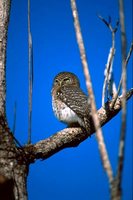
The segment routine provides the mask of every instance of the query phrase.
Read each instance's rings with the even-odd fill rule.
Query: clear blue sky
[[[34,144],[35,143],[48,137],[67,126],[57,120],[53,113],[51,103],[51,89],[54,76],[61,71],[70,71],[75,73],[80,79],[82,88],[86,93],[86,88],[74,30],[70,2],[66,0],[39,0],[37,1],[31,0],[31,28],[33,40],[34,52],[34,78],[33,101],[32,139]],[[108,200],[109,198],[109,190],[107,178],[102,166],[95,136],[94,134],[92,137],[85,141],[76,148],[71,148],[63,150],[45,161],[38,161],[34,164],[30,166],[28,181],[29,200],[54,200]],[[17,103],[17,114],[16,129],[15,136],[23,146],[27,141],[28,119],[28,60],[27,25],[27,0],[20,1],[12,0],[11,13],[9,27],[7,57],[7,117],[11,130],[13,126],[14,112],[14,108],[15,100]],[[101,107],[101,97],[103,81],[103,73],[109,51],[111,44],[111,34],[105,25],[98,19],[97,14],[102,15],[106,20],[110,14],[114,25],[119,16],[118,13],[118,4],[117,0],[108,1],[104,0],[99,1],[77,0],[78,11],[88,59],[93,86],[96,98],[97,108]],[[133,130],[132,123],[132,105],[130,99],[127,105],[128,112],[127,121],[127,128],[126,147],[123,183],[123,200],[132,200],[132,179],[133,175],[132,154],[132,142],[133,138],[132,134]],[[121,112],[111,121],[103,127],[103,132],[112,166],[115,174],[116,170],[118,147],[120,130],[121,116]],[[116,54],[114,64],[114,75],[117,86],[119,81],[121,72],[121,59],[120,36],[120,30],[116,35]],[[125,14],[128,45],[128,50],[132,37],[132,0],[125,0]],[[128,83],[127,87],[129,90],[132,86],[132,60],[130,60],[127,71]]]

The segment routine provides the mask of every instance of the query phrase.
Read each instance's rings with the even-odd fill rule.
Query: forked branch
[[[113,63],[116,49],[115,51],[115,35],[118,28],[119,23],[117,20],[115,28],[112,27],[111,22],[111,18],[109,18],[109,22],[106,21],[102,16],[98,15],[98,16],[104,23],[109,29],[112,35],[112,47],[110,49],[106,66],[104,73],[105,77],[103,86],[102,97],[102,106],[104,106],[105,100],[105,95],[107,91],[107,94],[108,100],[110,96],[114,96],[116,92],[116,88],[113,75]]]

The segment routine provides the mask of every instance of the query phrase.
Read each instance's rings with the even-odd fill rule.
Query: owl
[[[80,87],[80,83],[78,78],[75,74],[68,72],[61,72],[54,78],[52,90],[52,105],[55,116],[62,122],[66,123],[69,127],[71,127],[76,124],[77,124],[82,127],[86,130],[89,135],[90,133],[90,107],[88,103],[88,98],[85,94]]]

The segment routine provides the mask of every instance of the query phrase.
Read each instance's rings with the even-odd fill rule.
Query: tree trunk
[[[24,153],[15,145],[13,136],[6,124],[5,122],[5,118],[0,117],[0,122],[0,199],[3,200],[26,200],[27,198],[26,181],[27,183],[28,168],[29,164],[26,162],[26,158],[24,157]]]
[[[22,200],[20,199],[27,200],[26,182],[28,171],[29,164],[26,161],[26,159],[24,159],[22,151],[19,150],[14,142],[14,139],[8,127],[6,122],[5,111],[6,86],[5,71],[6,73],[6,50],[7,34],[10,9],[10,0],[0,0],[0,199],[3,200]]]

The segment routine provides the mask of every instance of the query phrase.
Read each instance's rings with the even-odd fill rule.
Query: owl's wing
[[[63,87],[58,92],[58,99],[59,97],[61,101],[62,101],[70,108],[80,117],[83,119],[84,117],[87,118],[90,116],[90,107],[88,103],[88,98],[80,88],[76,87],[65,87],[67,86]]]

